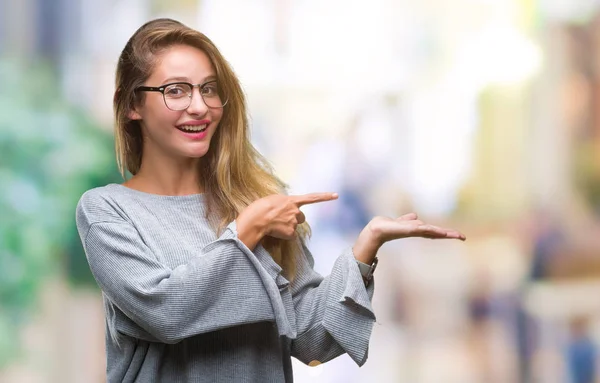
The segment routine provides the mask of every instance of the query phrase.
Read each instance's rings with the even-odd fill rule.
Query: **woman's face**
[[[144,92],[145,99],[142,105],[135,108],[130,114],[130,118],[134,120],[141,120],[142,131],[144,143],[143,153],[144,157],[157,155],[178,158],[198,158],[203,156],[208,152],[211,139],[215,132],[223,113],[223,108],[208,108],[200,94],[201,90],[195,86],[190,104],[187,109],[174,111],[168,108],[160,92],[148,91]],[[144,86],[159,87],[166,84],[180,81],[195,84],[203,84],[210,80],[216,80],[216,74],[213,65],[208,57],[202,50],[186,45],[175,45],[162,52],[157,58],[157,63],[150,76]]]

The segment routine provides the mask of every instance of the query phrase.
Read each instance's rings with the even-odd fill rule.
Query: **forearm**
[[[305,263],[299,265],[299,271],[292,290],[297,318],[298,336],[292,343],[292,355],[305,363],[315,359],[324,362],[346,352],[360,365],[364,363],[373,322],[375,318],[370,302],[373,294],[374,285],[370,284],[366,290],[352,252],[350,248],[337,259],[330,275],[323,279]],[[312,258],[306,248],[307,255]]]
[[[125,224],[96,224],[90,230],[84,243],[90,266],[95,277],[107,297],[128,317],[144,330],[164,343],[174,343],[189,336],[245,323],[274,319],[271,302],[256,268],[239,247],[238,242],[230,231],[223,238],[198,251],[198,255],[185,264],[173,269],[165,267],[155,261],[155,257],[136,236],[134,229]]]

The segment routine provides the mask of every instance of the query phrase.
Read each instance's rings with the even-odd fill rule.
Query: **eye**
[[[172,98],[178,98],[186,96],[189,96],[190,92],[190,87],[185,84],[174,84],[167,87],[166,87],[164,92],[165,96]]]
[[[216,81],[215,83],[210,83],[206,84],[201,88],[201,92],[203,96],[210,96],[210,97],[214,96],[218,96],[218,89]]]

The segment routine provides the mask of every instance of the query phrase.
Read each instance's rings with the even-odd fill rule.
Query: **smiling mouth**
[[[206,130],[208,126],[208,124],[203,124],[205,125],[187,125],[177,126],[176,128],[181,131],[187,133],[198,133],[202,132]]]

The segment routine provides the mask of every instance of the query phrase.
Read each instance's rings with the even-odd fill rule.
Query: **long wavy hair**
[[[120,56],[117,66],[114,101],[115,125],[115,140],[117,163],[124,179],[127,171],[133,175],[139,171],[143,156],[143,141],[140,122],[129,118],[129,112],[136,106],[144,102],[143,95],[137,95],[135,89],[144,84],[156,64],[158,55],[174,45],[188,45],[201,50],[207,54],[215,69],[220,90],[227,101],[219,126],[212,139],[209,150],[199,163],[200,177],[205,193],[209,214],[215,214],[219,217],[214,229],[220,234],[228,223],[234,220],[242,210],[255,200],[272,194],[285,193],[288,186],[277,177],[269,163],[251,144],[245,97],[238,79],[231,67],[211,40],[203,34],[172,19],[161,18],[150,21],[139,28],[128,41]],[[287,278],[294,278],[297,258],[301,252],[301,244],[295,240],[282,240],[266,236],[261,243],[282,268]],[[297,227],[298,238],[305,239],[310,233],[309,226],[305,223]]]

